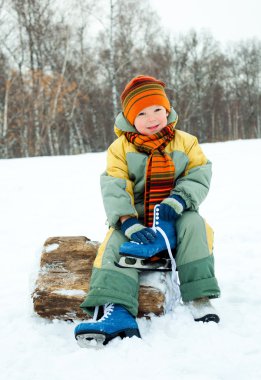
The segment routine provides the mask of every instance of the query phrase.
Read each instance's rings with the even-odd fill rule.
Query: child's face
[[[167,124],[167,119],[168,113],[166,109],[162,106],[155,105],[148,107],[147,107],[142,110],[136,117],[134,121],[134,125],[137,130],[140,134],[147,135],[151,135],[160,132]]]

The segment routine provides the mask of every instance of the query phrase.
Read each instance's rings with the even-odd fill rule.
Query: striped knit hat
[[[136,117],[141,110],[147,107],[154,105],[160,105],[166,108],[167,111],[170,112],[170,103],[164,90],[165,83],[153,77],[147,76],[137,76],[132,79],[126,86],[124,90],[121,95],[121,101],[122,105],[123,113],[126,119],[133,125]]]

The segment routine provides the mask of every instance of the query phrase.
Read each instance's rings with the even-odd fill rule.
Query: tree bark
[[[93,263],[99,246],[98,242],[91,241],[83,236],[78,237],[54,237],[48,238],[44,244],[41,256],[40,264],[40,268],[36,282],[34,291],[32,295],[35,312],[43,318],[69,320],[89,318],[87,314],[82,311],[79,305],[82,303],[88,290]],[[167,278],[168,274],[162,273],[157,273],[159,281],[151,286],[147,276],[145,283],[141,281],[139,296],[139,316],[144,316],[153,313],[157,315],[163,314],[165,307],[165,303],[167,288]],[[145,275],[154,277],[155,273]]]

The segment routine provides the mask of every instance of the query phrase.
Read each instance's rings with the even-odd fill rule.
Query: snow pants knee
[[[183,301],[187,301],[206,296],[213,298],[219,297],[220,291],[214,273],[213,242],[213,231],[196,211],[186,211],[176,222],[177,244],[175,256],[180,282],[180,288]],[[92,314],[95,306],[111,303],[120,304],[125,307],[132,315],[136,316],[138,311],[139,273],[136,269],[130,268],[120,268],[115,264],[120,260],[119,247],[127,239],[121,231],[110,228],[105,238],[98,251],[94,264],[88,293],[86,298],[80,307],[89,314]]]

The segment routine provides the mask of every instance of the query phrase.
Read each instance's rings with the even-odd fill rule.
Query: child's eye
[[[146,114],[143,112],[141,112],[137,115],[140,116],[144,116]]]
[[[161,108],[157,108],[153,111],[156,112],[163,110]]]

